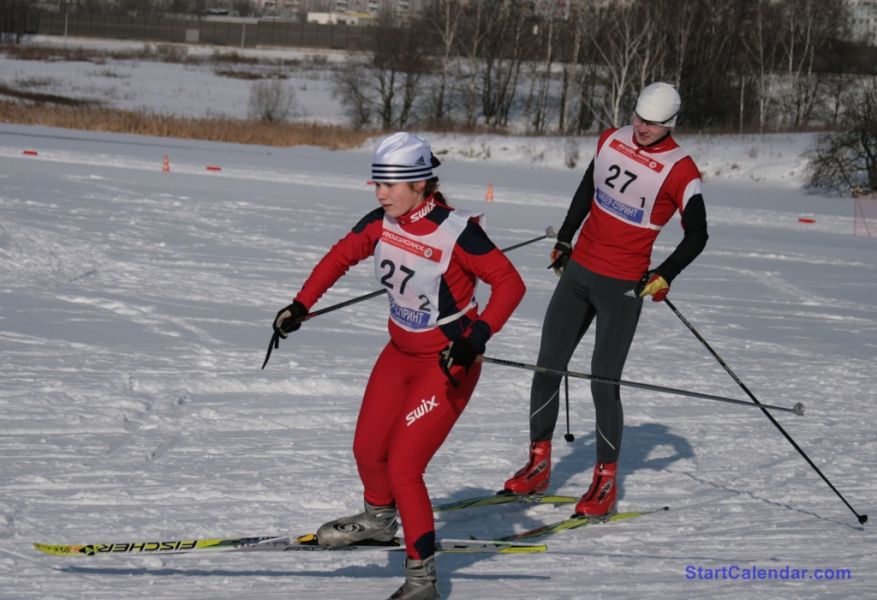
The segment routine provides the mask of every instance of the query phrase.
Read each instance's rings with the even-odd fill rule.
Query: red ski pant
[[[453,368],[452,373],[461,384],[457,389],[452,386],[439,366],[438,354],[414,355],[402,352],[391,341],[383,350],[374,367],[366,388],[356,428],[353,449],[364,490],[365,500],[374,505],[386,506],[395,503],[399,511],[408,556],[414,559],[424,559],[434,552],[435,529],[431,502],[423,478],[426,467],[447,436],[468,402],[480,375],[480,362],[473,365],[466,374],[462,368]]]

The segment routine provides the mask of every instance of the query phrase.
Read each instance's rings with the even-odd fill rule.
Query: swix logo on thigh
[[[409,427],[415,423],[419,419],[439,406],[434,394],[431,399],[423,399],[418,407],[407,414],[405,418],[406,422]]]

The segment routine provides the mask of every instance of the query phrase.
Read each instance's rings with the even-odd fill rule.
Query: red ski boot
[[[528,494],[545,491],[548,487],[551,468],[551,440],[531,442],[528,463],[504,484],[504,491],[515,494]]]
[[[590,487],[577,504],[575,508],[575,514],[590,516],[602,516],[614,513],[617,495],[616,473],[617,463],[597,463],[594,470],[593,479]]]

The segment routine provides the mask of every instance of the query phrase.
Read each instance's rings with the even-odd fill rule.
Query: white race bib
[[[385,214],[381,239],[376,246],[374,255],[376,277],[388,289],[390,316],[397,325],[409,331],[422,331],[453,321],[476,305],[474,294],[463,310],[444,316],[439,316],[439,295],[442,277],[448,269],[456,242],[470,219],[478,214],[462,211],[451,211],[449,215],[434,232],[421,236],[416,236],[404,231],[395,219]]]
[[[658,193],[674,165],[689,154],[678,147],[669,151],[653,154],[631,144],[633,133],[632,127],[628,126],[615,131],[604,143],[595,160],[594,174],[595,190],[595,205],[604,212],[626,223],[638,227],[660,230],[662,226],[651,223],[651,216]]]

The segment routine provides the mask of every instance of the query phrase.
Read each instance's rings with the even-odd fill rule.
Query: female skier
[[[403,131],[382,139],[372,159],[372,180],[380,207],[370,212],[320,260],[291,304],[278,312],[273,329],[282,337],[298,328],[312,306],[351,267],[373,254],[376,276],[389,295],[389,341],[375,363],[362,400],[352,447],[364,490],[364,512],[325,523],[316,533],[320,545],[343,546],[370,540],[387,541],[395,537],[400,517],[406,545],[405,582],[390,598],[410,600],[438,599],[435,559],[435,534],[432,507],[423,479],[425,469],[469,401],[481,372],[477,357],[484,353],[487,340],[499,331],[519,303],[526,289],[520,276],[505,255],[496,248],[478,223],[479,215],[451,209],[441,194],[432,169],[440,165],[425,139]],[[481,312],[475,298],[476,283],[480,278],[492,288],[488,303]]]

